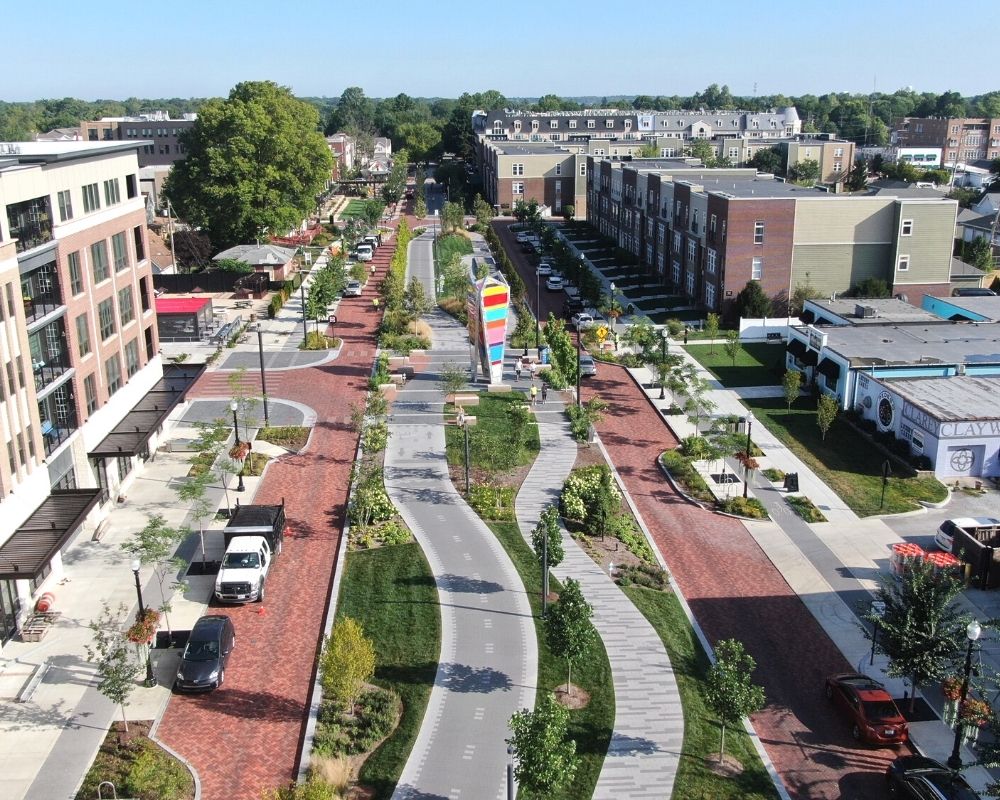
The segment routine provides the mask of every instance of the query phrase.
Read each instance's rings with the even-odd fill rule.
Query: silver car
[[[597,375],[596,363],[592,355],[588,354],[581,354],[579,360],[581,377],[592,377]]]
[[[346,297],[360,297],[362,294],[362,286],[360,282],[352,279],[348,281],[343,291],[343,295]]]

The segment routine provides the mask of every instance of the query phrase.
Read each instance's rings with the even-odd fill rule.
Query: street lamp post
[[[535,338],[537,351],[540,347],[540,277],[536,266],[536,306],[535,310],[536,322],[536,334]]]
[[[880,627],[880,621],[885,613],[886,607],[885,602],[874,600],[870,603],[870,608],[871,614],[877,618],[873,620],[872,643],[869,666],[873,666],[875,653],[877,645],[878,634]]]
[[[262,330],[262,326],[259,322],[255,325],[258,341],[259,360],[262,388],[263,409],[264,417],[264,428],[269,427],[269,414],[265,367],[263,349]]]
[[[138,607],[136,621],[141,622],[144,616],[145,608],[142,592],[139,574],[141,563],[140,559],[135,559],[131,562],[131,566],[134,576],[138,603]],[[147,646],[146,661],[146,674],[144,684],[147,688],[155,685],[156,683],[152,667],[149,651]]]
[[[507,750],[507,765],[506,769],[507,785],[507,800],[514,800],[513,758],[514,753],[512,745],[508,745]]]
[[[470,447],[468,426],[467,421],[463,421],[462,425],[464,433],[465,474],[465,489],[466,497],[469,498],[470,488]]]
[[[548,594],[549,586],[548,544],[548,529],[546,526],[543,531],[543,565],[542,588],[542,618],[547,615]]]
[[[753,415],[748,413],[745,418],[747,429],[746,449],[747,465],[751,457],[751,434],[753,419]],[[750,477],[750,467],[746,465],[745,470],[745,477],[743,491],[743,499],[747,498],[748,494],[748,485]]]
[[[661,357],[665,368],[667,355],[669,351],[669,346],[668,339],[669,333],[668,329],[665,327],[660,330],[661,340]],[[665,382],[661,380],[661,385],[660,400],[665,400]]]
[[[963,767],[960,751],[965,725],[961,718],[962,708],[967,698],[972,667],[972,657],[974,645],[981,633],[981,625],[977,620],[973,619],[966,628],[968,643],[959,703],[959,717],[956,723],[956,727],[952,753],[947,760],[947,765],[950,769],[959,770]]]
[[[239,435],[237,413],[239,406],[238,401],[234,400],[230,404],[230,408],[233,414],[235,444],[238,447],[241,443]],[[245,458],[240,466],[238,474],[238,484],[236,488],[237,493],[245,491],[245,487],[243,477],[243,468],[245,464]]]
[[[582,332],[578,326],[576,339],[577,351],[577,356],[576,395],[576,403],[578,408],[582,406],[581,389],[581,352]]]
[[[307,316],[305,290],[304,283],[300,287],[300,295],[302,307],[302,318],[304,341],[306,343],[308,339],[307,330],[307,324],[306,320]]]

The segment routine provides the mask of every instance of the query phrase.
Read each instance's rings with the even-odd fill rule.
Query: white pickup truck
[[[270,546],[263,536],[236,536],[231,539],[225,552],[215,585],[215,598],[222,602],[242,603],[247,602],[262,602],[264,598],[266,581],[273,557]]]

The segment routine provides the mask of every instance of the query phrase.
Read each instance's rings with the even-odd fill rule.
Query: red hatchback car
[[[864,675],[855,673],[843,673],[826,678],[826,695],[852,723],[851,734],[856,739],[879,745],[902,743],[908,741],[908,726],[898,708],[882,684]]]

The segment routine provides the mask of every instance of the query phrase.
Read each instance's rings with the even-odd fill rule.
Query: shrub
[[[389,436],[388,424],[384,422],[381,422],[368,426],[365,430],[363,438],[363,449],[368,453],[381,452],[386,448]]]
[[[284,300],[280,294],[276,294],[271,297],[267,309],[268,317],[272,319],[276,317],[278,311],[280,311],[284,304]]]
[[[787,502],[796,513],[800,517],[807,522],[823,522],[827,521],[825,517],[817,507],[808,498],[803,496],[793,495],[785,498]]]
[[[757,498],[744,498],[740,496],[728,498],[728,499],[720,503],[720,507],[724,512],[736,515],[758,519],[766,519],[768,516],[767,511]]]
[[[514,509],[514,491],[512,487],[481,483],[470,486],[469,504],[475,512],[485,519],[497,521],[511,521],[515,520]]]
[[[653,564],[640,564],[638,565],[626,565],[619,568],[618,583],[623,586],[636,585],[656,590],[666,590],[670,587],[668,573]]]
[[[350,509],[349,520],[352,525],[364,525],[388,520],[395,516],[396,511],[384,488],[379,481],[371,480],[357,486],[355,491]]]
[[[655,563],[655,557],[644,536],[637,526],[630,514],[621,514],[613,519],[609,531],[610,535],[620,540],[629,551],[646,563]]]
[[[129,770],[124,791],[142,800],[177,800],[187,794],[190,781],[189,775],[183,766],[151,743],[134,760]]]
[[[776,483],[784,480],[785,474],[783,471],[777,468],[768,468],[763,470],[763,474],[771,481]]]
[[[684,324],[680,319],[672,318],[667,320],[666,324],[670,335],[674,337],[681,335],[684,329]]]
[[[704,437],[697,435],[693,435],[684,438],[681,443],[681,449],[685,457],[695,460],[699,460],[704,458],[708,451],[708,442]]]
[[[324,701],[320,709],[314,743],[314,751],[324,756],[356,755],[367,752],[392,731],[398,713],[399,701],[395,694],[386,690],[377,689],[363,693],[356,703],[353,716],[344,716],[335,703]]]
[[[563,517],[587,523],[595,514],[604,477],[609,468],[604,465],[595,465],[573,470],[563,485],[561,500]],[[615,483],[610,481],[610,491],[615,501],[620,500],[620,493]]]
[[[314,331],[309,331],[300,349],[313,351],[320,350],[327,350],[336,346],[338,340],[333,337],[329,337],[321,333]]]
[[[687,494],[704,501],[714,502],[714,497],[705,481],[697,471],[692,467],[691,462],[678,450],[667,450],[661,456],[661,462],[676,482],[682,485]]]
[[[926,455],[920,454],[912,457],[911,462],[912,466],[918,470],[925,471],[933,469],[931,459]]]

